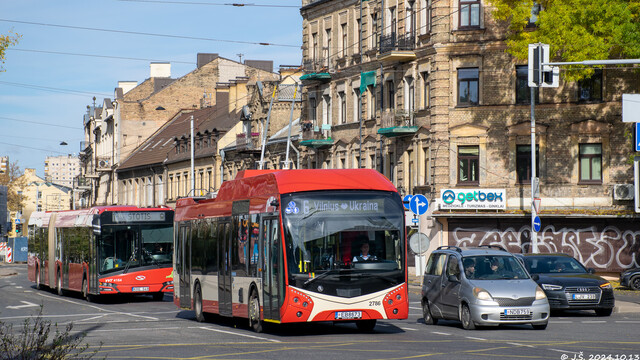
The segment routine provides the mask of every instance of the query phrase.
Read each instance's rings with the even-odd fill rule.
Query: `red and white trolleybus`
[[[178,199],[175,211],[174,240],[174,274],[175,278],[174,303],[182,309],[194,310],[198,321],[203,321],[207,314],[246,318],[254,331],[261,331],[263,322],[283,323],[327,321],[354,321],[361,330],[372,330],[378,319],[407,319],[408,313],[405,226],[402,200],[393,184],[377,171],[368,169],[248,170],[240,172],[234,180],[225,181],[214,197]],[[364,243],[369,246],[369,256],[360,256]]]
[[[56,290],[61,295],[67,290],[81,292],[88,301],[94,296],[101,295],[130,293],[139,294],[151,294],[157,300],[161,300],[165,293],[173,291],[172,261],[173,243],[173,210],[169,208],[140,208],[132,206],[105,206],[79,210],[48,212],[33,212],[28,223],[29,235],[28,278],[39,288],[43,285]]]

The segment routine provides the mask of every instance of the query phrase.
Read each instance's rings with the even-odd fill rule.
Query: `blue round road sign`
[[[413,196],[408,194],[403,197],[403,206],[404,206],[406,210],[410,210],[409,208],[409,204]]]
[[[409,204],[410,210],[415,214],[420,215],[425,214],[428,208],[428,201],[426,197],[423,195],[419,194],[412,197]]]
[[[533,228],[535,232],[539,232],[541,228],[541,218],[540,220],[539,216],[535,216],[535,217],[533,220]]]

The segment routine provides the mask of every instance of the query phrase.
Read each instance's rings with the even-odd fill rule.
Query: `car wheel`
[[[432,316],[427,298],[426,300],[423,300],[422,307],[424,323],[427,325],[433,325],[437,324],[438,320]]]
[[[356,321],[356,325],[359,330],[365,332],[370,332],[374,329],[376,324],[376,320],[374,319],[372,320],[362,320]]]
[[[611,308],[607,309],[596,309],[595,311],[597,316],[609,316],[612,314],[613,310],[614,309]]]
[[[629,283],[629,287],[634,290],[640,290],[640,275],[636,275],[631,278],[630,279]]]
[[[196,284],[196,286],[194,292],[194,309],[196,317],[197,322],[203,322],[205,319],[203,311],[202,298],[201,289],[199,284]]]
[[[260,319],[260,307],[259,298],[256,291],[254,289],[251,293],[249,303],[249,324],[251,328],[254,332],[258,333],[262,332],[262,322]]]
[[[543,323],[545,324],[532,324],[533,329],[536,330],[545,330],[547,327],[548,323]]]
[[[460,318],[463,328],[467,330],[474,330],[476,327],[474,322],[473,322],[469,307],[467,304],[463,304],[461,309],[460,312],[461,313]]]

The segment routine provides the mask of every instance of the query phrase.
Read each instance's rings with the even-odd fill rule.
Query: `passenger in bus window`
[[[361,251],[360,255],[356,256],[353,258],[353,262],[366,261],[377,260],[375,256],[376,255],[373,255],[369,254],[369,247],[370,249],[369,243],[367,238],[367,241],[363,243],[362,244],[360,248]]]

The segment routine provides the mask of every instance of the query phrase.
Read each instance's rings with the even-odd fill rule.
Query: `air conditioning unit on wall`
[[[99,166],[99,168],[104,168],[109,167],[109,161],[107,160],[100,160],[98,164]]]
[[[615,184],[614,187],[613,192],[614,200],[632,200],[634,199],[634,195],[635,189],[634,184]]]

